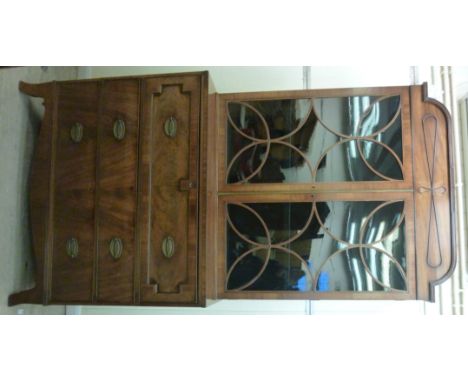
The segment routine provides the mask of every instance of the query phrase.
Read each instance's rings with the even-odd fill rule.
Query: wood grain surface
[[[142,207],[147,217],[145,221],[149,226],[141,232],[150,236],[144,240],[147,244],[141,254],[142,275],[141,303],[164,302],[197,303],[197,230],[198,208],[197,198],[198,166],[198,134],[200,119],[200,77],[194,76],[169,78],[144,80],[142,103],[145,128],[142,132],[141,139],[148,144],[142,146],[141,161],[147,169],[142,178],[146,186],[142,191],[142,198],[146,203]],[[174,238],[175,252],[171,258],[164,257],[161,247],[165,237]],[[169,118],[176,120],[176,133],[173,138],[165,134],[164,125]],[[184,191],[180,188],[180,181],[192,182],[193,187]]]
[[[133,304],[134,276],[134,267],[136,248],[137,181],[139,114],[139,80],[116,80],[104,82],[102,86],[98,144],[97,197],[96,201],[97,211],[97,234],[98,240],[97,263],[97,303]],[[116,259],[111,257],[109,246],[113,237],[121,240],[123,244],[123,252],[120,258]],[[125,134],[122,140],[117,140],[114,136],[113,130],[114,122],[119,119],[125,123]]]

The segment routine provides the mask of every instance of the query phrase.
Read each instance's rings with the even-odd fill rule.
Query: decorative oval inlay
[[[111,239],[109,246],[109,250],[111,257],[115,260],[119,259],[122,255],[123,251],[123,243],[121,239],[116,237],[115,237]]]
[[[73,124],[70,130],[70,134],[71,140],[75,143],[80,143],[83,137],[83,133],[84,127],[81,123],[77,122]]]
[[[437,193],[444,194],[447,192],[447,188],[445,186],[433,187],[420,186],[417,188],[417,192],[420,193],[430,192],[434,194]]]
[[[165,133],[168,137],[173,138],[176,136],[177,128],[177,120],[173,117],[171,115],[171,117],[167,119],[164,125],[164,129]]]
[[[163,239],[162,244],[162,251],[163,255],[167,258],[171,258],[173,255],[175,251],[175,243],[174,239],[170,236],[167,236]]]
[[[77,257],[79,253],[79,244],[77,239],[73,237],[69,239],[68,238],[66,245],[66,252],[69,257],[72,258],[72,259]]]
[[[120,141],[124,139],[126,132],[126,126],[124,120],[120,119],[116,119],[113,126],[113,135],[116,140]]]

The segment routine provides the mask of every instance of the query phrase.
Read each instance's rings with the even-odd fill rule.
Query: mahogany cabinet
[[[450,116],[442,104],[427,98],[426,86],[222,94],[215,94],[207,72],[19,85],[21,92],[44,99],[45,111],[30,174],[30,218],[37,278],[35,288],[10,295],[9,303],[205,306],[212,299],[434,299],[434,286],[448,278],[456,265]]]
[[[209,86],[207,72],[174,75],[58,82],[39,84],[20,83],[20,91],[44,99],[45,113],[32,164],[30,180],[30,209],[34,255],[36,262],[36,286],[32,289],[11,295],[8,303],[76,304],[171,305],[202,306],[206,304],[205,254],[200,251],[205,234],[206,206],[206,144]]]

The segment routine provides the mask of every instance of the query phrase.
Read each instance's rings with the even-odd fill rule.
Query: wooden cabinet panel
[[[55,170],[53,229],[54,233],[52,267],[51,302],[90,302],[92,298],[93,265],[95,250],[95,224],[94,217],[96,157],[96,137],[98,118],[98,82],[89,82],[81,84],[60,84],[58,91],[56,153],[54,162]]]
[[[135,248],[135,235],[137,200],[137,151],[139,108],[139,80],[111,80],[102,83],[98,148],[97,197],[98,241],[97,291],[97,302],[107,303],[131,304],[133,300]],[[112,244],[114,247],[113,251],[109,250]]]
[[[414,193],[416,224],[416,245],[418,284],[418,298],[426,300],[435,300],[434,286],[444,281],[452,274],[456,264],[455,243],[455,232],[453,174],[452,156],[449,150],[451,135],[451,120],[448,112],[443,105],[427,97],[427,88],[418,86],[412,88],[412,111],[414,144],[413,148],[414,162]]]
[[[197,303],[197,179],[199,110],[200,108],[200,76],[189,76],[184,77],[148,79],[143,82],[143,103],[144,129],[141,140],[142,154],[141,160],[142,180],[142,204],[141,209],[144,221],[142,232],[142,248],[141,303]]]

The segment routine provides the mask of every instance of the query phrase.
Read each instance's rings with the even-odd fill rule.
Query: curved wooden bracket
[[[452,123],[450,115],[447,109],[442,103],[428,97],[426,83],[423,86],[411,86],[411,107],[413,144],[414,190],[416,234],[415,242],[416,250],[417,294],[418,299],[435,301],[434,287],[448,279],[453,274],[456,264],[456,229],[454,195],[454,178],[452,144]]]

